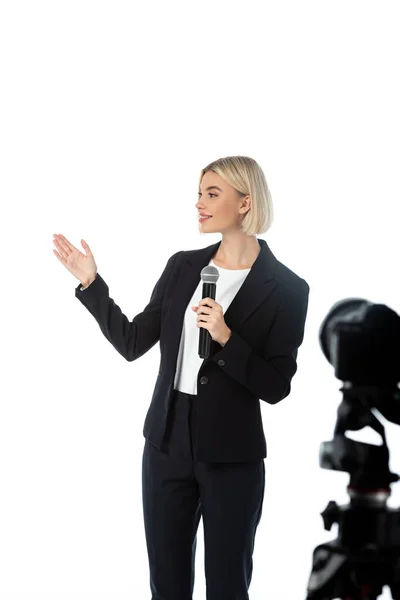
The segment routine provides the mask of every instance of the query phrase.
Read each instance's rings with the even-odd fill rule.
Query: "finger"
[[[62,261],[62,264],[65,264],[65,261],[64,260],[54,248],[53,251],[56,256],[61,263]]]
[[[214,299],[210,298],[203,298],[199,303],[199,305],[207,305],[211,308],[221,307],[222,308],[220,304],[215,301]]]
[[[211,314],[201,313],[197,313],[197,321],[201,320],[202,321],[206,322],[210,322],[213,320],[213,316]]]
[[[56,240],[53,240],[60,254],[63,258],[65,260],[67,259],[69,250],[68,250],[64,244],[64,247],[62,243],[60,240],[54,239]]]
[[[57,237],[54,241],[61,254],[65,257],[71,252],[71,250],[67,243],[65,243],[63,239],[59,236],[57,236]]]
[[[61,234],[58,234],[59,239],[60,237],[60,242],[62,243],[64,248],[68,251],[72,252],[73,250],[77,250],[74,245]]]
[[[212,303],[206,299],[202,299],[199,303],[199,308],[200,306],[203,310],[204,307],[207,308],[211,309],[212,307]]]
[[[84,247],[85,251],[88,255],[92,255],[91,251],[89,246],[83,238],[81,241],[82,246]]]
[[[206,297],[207,298],[202,298],[199,303],[200,304],[210,304],[215,301],[210,298]]]

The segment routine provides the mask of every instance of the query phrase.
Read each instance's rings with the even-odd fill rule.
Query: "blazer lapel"
[[[247,319],[266,298],[276,285],[273,276],[277,261],[265,240],[257,238],[261,249],[246,278],[224,314],[224,319],[228,327],[234,330]],[[222,242],[220,241],[215,244],[199,250],[189,251],[176,275],[175,285],[171,287],[170,307],[167,312],[165,327],[168,328],[168,336],[170,352],[170,356],[177,357],[185,309],[199,283],[201,270],[208,264]],[[211,345],[211,356],[222,347],[218,343],[212,340]],[[210,359],[205,359],[203,363]]]
[[[276,260],[264,239],[258,239],[261,250],[256,260],[253,264],[246,278],[224,314],[224,319],[228,327],[233,330],[239,325],[243,323],[265,299],[275,287],[275,281],[273,278],[274,269]],[[219,246],[220,242],[216,245]]]

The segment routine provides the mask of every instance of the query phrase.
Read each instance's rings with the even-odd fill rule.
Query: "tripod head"
[[[398,481],[399,476],[389,471],[389,452],[384,427],[372,412],[372,408],[378,404],[385,403],[390,399],[395,399],[398,392],[397,388],[393,390],[383,390],[378,388],[357,386],[353,387],[342,387],[343,399],[338,408],[333,440],[321,443],[319,461],[322,468],[348,472],[350,476],[348,490],[350,497],[368,503],[371,494],[381,492],[381,496],[390,495],[390,483]],[[383,444],[379,446],[355,441],[345,436],[345,432],[349,430],[359,430],[368,425],[381,435]]]
[[[343,381],[343,399],[339,406],[333,440],[322,443],[320,449],[320,467],[348,472],[351,477],[348,486],[349,504],[341,507],[331,500],[322,513],[325,529],[329,530],[336,521],[339,527],[339,534],[336,540],[317,546],[313,554],[313,565],[307,589],[307,600],[329,600],[339,598],[346,600],[375,600],[382,591],[384,585],[389,585],[393,598],[400,598],[400,510],[391,510],[387,506],[391,483],[399,480],[399,476],[389,471],[389,452],[383,425],[371,410],[378,410],[386,419],[400,425],[400,392],[397,383],[400,379],[400,317],[385,305],[375,305],[363,299],[350,299],[335,304],[322,323],[319,334],[321,347],[327,359],[335,367],[335,375]],[[381,436],[383,444],[378,446],[352,440],[345,435],[347,430],[359,430],[368,425]]]

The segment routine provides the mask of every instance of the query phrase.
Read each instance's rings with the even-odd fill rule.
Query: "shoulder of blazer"
[[[191,250],[180,250],[174,253],[169,259],[173,265],[174,269],[179,268],[184,260],[189,259],[189,262],[192,256],[196,257],[196,253],[198,253],[200,249],[193,249]]]
[[[184,252],[183,250],[179,250],[173,254],[168,258],[167,263],[165,267],[163,275],[166,276],[168,283],[172,278],[179,270],[180,266],[182,262],[182,258],[181,257]]]
[[[308,294],[310,289],[309,285],[305,279],[301,277],[277,259],[274,275],[274,280],[284,289],[290,292],[298,293],[299,291]]]
[[[171,267],[176,268],[176,266],[180,264],[180,260],[179,260],[184,251],[183,250],[179,250],[170,256],[167,262],[167,265]]]

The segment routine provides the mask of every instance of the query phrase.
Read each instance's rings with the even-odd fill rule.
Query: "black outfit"
[[[182,394],[173,387],[184,312],[200,280],[200,273],[217,251],[220,242],[199,250],[180,251],[171,256],[154,288],[148,305],[130,322],[110,297],[108,287],[99,274],[87,289],[76,288],[75,295],[96,319],[104,335],[127,361],[137,360],[159,340],[161,355],[159,372],[143,430],[146,439],[143,456],[143,504],[152,600],[192,600],[195,536],[201,513],[203,517],[207,600],[247,600],[252,570],[252,557],[255,532],[261,517],[265,480],[264,459],[267,455],[259,399],[274,405],[288,395],[297,366],[297,352],[303,340],[309,290],[307,282],[277,260],[264,240],[257,237],[261,250],[246,278],[224,314],[224,320],[233,333],[224,347],[212,340],[210,358],[204,359],[198,373],[197,395]]]

